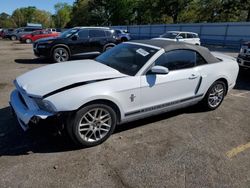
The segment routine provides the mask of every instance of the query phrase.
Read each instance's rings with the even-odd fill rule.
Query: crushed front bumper
[[[31,123],[35,124],[39,122],[40,119],[47,119],[47,118],[55,115],[55,114],[41,110],[38,107],[31,98],[26,95],[27,94],[22,93],[16,89],[11,93],[10,100],[10,105],[17,118],[18,121],[24,131],[26,131],[29,127],[30,123]]]

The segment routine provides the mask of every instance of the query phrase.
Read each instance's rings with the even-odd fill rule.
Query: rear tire
[[[90,147],[98,145],[108,139],[113,132],[115,128],[117,120],[117,117],[115,111],[109,106],[105,104],[92,104],[82,108],[82,109],[76,112],[76,114],[70,117],[66,124],[66,129],[69,135],[74,142],[78,145],[86,147]]]
[[[53,56],[52,54],[53,60],[53,61],[57,63],[64,62],[69,60],[69,54],[68,50],[62,47],[59,47],[53,50]]]
[[[13,41],[17,40],[17,38],[15,35],[11,36],[10,40],[11,39]]]
[[[226,86],[224,82],[222,81],[217,81],[213,83],[208,90],[202,102],[203,107],[207,110],[214,110],[220,106],[224,99],[226,92]]]

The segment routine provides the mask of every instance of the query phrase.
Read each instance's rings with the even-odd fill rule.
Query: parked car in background
[[[39,39],[52,37],[53,38],[58,37],[60,33],[54,32],[49,31],[51,30],[38,30],[36,31],[35,31],[30,34],[26,34],[20,37],[20,42],[27,43],[32,43],[38,40]]]
[[[4,29],[1,29],[0,33],[0,37],[3,38],[4,38]]]
[[[52,32],[58,32],[57,29],[53,28],[48,28],[45,30]]]
[[[240,67],[246,68],[250,68],[250,41],[243,43],[240,50],[240,53],[238,54],[237,61],[238,62]]]
[[[200,39],[197,33],[190,32],[178,31],[169,31],[164,34],[160,35],[159,38],[166,40],[176,41],[180,42],[184,42],[192,44],[199,45],[201,44]]]
[[[11,40],[19,40],[21,36],[26,34],[30,34],[34,31],[43,29],[40,27],[21,27],[23,28],[19,28],[17,29],[13,32],[5,35],[5,38],[7,38]]]
[[[117,36],[117,39],[121,41],[122,42],[123,42],[131,40],[131,37],[129,33],[127,32],[129,31],[122,30],[120,29],[116,29],[114,30]]]
[[[14,29],[12,28],[8,28],[10,29],[3,29],[0,35],[1,35],[2,38],[6,38],[6,36],[7,36],[14,32]]]
[[[59,37],[55,38],[41,39],[34,43],[33,48],[35,55],[39,57],[42,56],[50,58],[55,62],[61,62],[69,60],[73,56],[80,55],[99,54],[113,47],[121,41],[118,40],[114,31],[108,28],[102,27],[77,27],[68,30],[62,33]]]
[[[113,132],[117,124],[135,120],[196,104],[201,102],[203,108],[209,110],[214,110],[220,106],[228,91],[234,87],[239,70],[239,66],[234,58],[218,53],[213,54],[206,48],[185,43],[178,43],[170,41],[156,40],[140,40],[142,41],[125,42],[116,46],[108,51],[99,56],[94,60],[81,60],[44,66],[26,73],[18,77],[14,82],[16,88],[12,93],[10,97],[10,103],[22,128],[26,131],[30,125],[34,126],[38,123],[46,119],[54,119],[62,125],[60,130],[65,129],[73,140],[83,146],[95,146],[105,141]],[[82,31],[91,33],[92,29],[80,29],[78,37]],[[69,31],[66,35],[75,36],[75,31],[71,35]],[[110,31],[109,30],[95,30],[96,35],[98,31]]]

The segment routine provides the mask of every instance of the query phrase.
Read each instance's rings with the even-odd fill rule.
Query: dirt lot
[[[24,133],[20,128],[11,114],[8,102],[10,93],[13,88],[12,81],[19,75],[27,71],[49,63],[43,60],[36,59],[32,52],[32,46],[8,41],[0,41],[0,187],[143,187],[187,187],[191,188],[198,187],[250,187],[250,78],[250,71],[241,71],[235,89],[229,93],[221,107],[215,111],[209,112],[202,112],[197,107],[189,108],[134,122],[117,127],[115,134],[103,144],[96,147],[84,149],[76,149],[65,136],[52,136],[47,130],[37,129]],[[235,52],[218,49],[233,56],[237,56]]]

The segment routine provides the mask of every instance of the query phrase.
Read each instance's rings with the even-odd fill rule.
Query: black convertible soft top
[[[162,48],[167,52],[167,51],[178,50],[182,49],[183,50],[191,50],[195,51],[201,55],[207,62],[208,63],[214,63],[219,62],[221,61],[214,56],[213,56],[209,50],[205,47],[200,46],[186,43],[184,42],[177,42],[165,40],[159,39],[153,39],[149,40],[134,40],[130,42],[145,44],[157,47]]]

